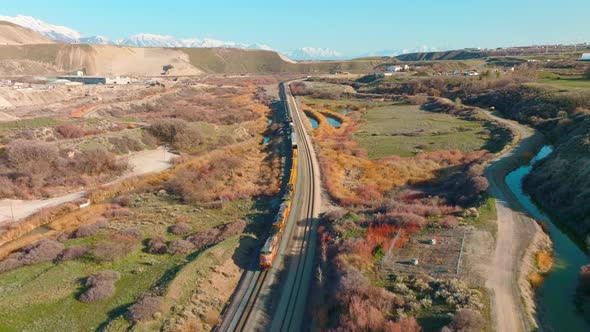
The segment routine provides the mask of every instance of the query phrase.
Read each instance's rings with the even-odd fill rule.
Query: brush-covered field
[[[490,134],[486,130],[484,122],[467,121],[452,115],[428,112],[420,110],[418,106],[402,104],[374,108],[367,110],[363,117],[358,131],[353,138],[358,141],[361,147],[367,150],[369,158],[374,159],[395,155],[404,157],[413,156],[419,153],[446,150],[458,149],[464,152],[470,152],[484,149]]]

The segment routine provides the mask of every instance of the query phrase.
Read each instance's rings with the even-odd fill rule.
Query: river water
[[[341,126],[341,122],[337,119],[329,116],[326,116],[327,122],[333,126],[333,127],[338,128]]]
[[[551,154],[553,150],[551,146],[544,146],[531,161],[528,165],[523,166],[507,175],[505,181],[511,190],[533,218],[544,221],[549,225],[551,238],[553,242],[555,258],[553,268],[538,291],[538,314],[543,324],[549,326],[555,331],[590,331],[590,326],[586,323],[576,307],[574,301],[575,290],[578,278],[579,268],[588,262],[588,257],[565,233],[560,230],[546,214],[541,211],[523,191],[522,186],[522,180],[531,170],[535,163]]]
[[[319,124],[318,121],[317,121],[313,118],[309,116],[307,116],[308,120],[310,123],[312,127],[312,129],[316,129],[317,128]]]
[[[341,126],[341,122],[337,119],[333,117],[327,116],[325,116],[326,119],[329,124],[336,128],[338,128]],[[310,123],[312,127],[312,129],[316,129],[318,127],[319,123],[313,118],[309,116],[307,116],[308,120]]]

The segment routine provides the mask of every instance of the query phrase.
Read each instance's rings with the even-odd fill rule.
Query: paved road
[[[486,170],[486,175],[490,183],[490,191],[495,199],[498,218],[497,223],[498,228],[496,246],[486,285],[492,292],[492,314],[496,332],[505,332],[525,331],[529,329],[526,316],[520,298],[520,293],[518,288],[519,270],[523,253],[530,241],[525,234],[530,231],[533,221],[521,213],[516,207],[518,203],[513,202],[514,198],[504,181],[505,175],[517,164],[519,157],[524,153],[534,148],[532,130],[515,122],[501,118],[486,112],[488,116],[511,127],[519,136],[518,144],[495,160]]]
[[[245,273],[229,304],[224,313],[223,321],[217,328],[221,331],[257,331],[261,330],[280,331],[299,331],[303,328],[308,291],[313,273],[313,264],[318,220],[321,202],[319,166],[311,138],[304,125],[305,116],[299,109],[286,84],[282,95],[292,117],[298,137],[299,163],[297,184],[292,208],[274,264],[268,271],[262,272],[253,267]],[[269,300],[273,300],[272,309],[268,306]],[[279,274],[284,276],[281,281],[277,278]],[[275,288],[272,293],[270,288]]]

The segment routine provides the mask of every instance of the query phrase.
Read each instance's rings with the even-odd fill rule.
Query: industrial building
[[[579,61],[590,61],[590,53],[585,53],[580,57]]]
[[[85,84],[91,84],[95,85],[100,84],[107,84],[107,79],[106,77],[94,76],[76,76],[71,75],[67,76],[61,76],[56,78],[59,80],[67,80],[71,82],[77,82]]]
[[[85,84],[93,85],[104,84],[102,85],[111,84],[117,84],[122,85],[131,83],[131,78],[127,77],[121,77],[119,76],[112,78],[100,76],[90,76],[72,75],[63,76],[57,77],[57,80],[66,80],[71,82],[75,82]]]

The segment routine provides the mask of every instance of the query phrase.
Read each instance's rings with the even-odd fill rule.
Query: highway
[[[295,129],[299,138],[298,147],[299,153],[298,176],[292,209],[287,222],[276,259],[269,270],[261,271],[257,266],[258,259],[254,259],[250,267],[244,274],[229,304],[224,311],[222,322],[217,327],[217,331],[299,331],[306,328],[304,321],[308,293],[313,275],[314,255],[316,246],[318,221],[321,205],[320,170],[312,140],[304,124],[306,117],[300,110],[288,87],[290,81],[281,85],[281,96],[292,117]]]

